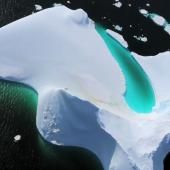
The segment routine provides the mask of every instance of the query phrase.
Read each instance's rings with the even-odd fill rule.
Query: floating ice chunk
[[[154,13],[150,13],[145,9],[140,9],[139,11],[143,16],[148,17],[156,24],[161,26],[165,26],[165,25],[167,22],[164,17],[163,17],[159,15]]]
[[[157,24],[157,25],[164,26],[164,25],[166,22],[165,18],[159,15],[155,14],[149,14],[150,20],[151,18],[153,22]]]
[[[141,41],[146,42],[148,41],[148,38],[146,37],[141,37]]]
[[[150,19],[156,24],[163,27],[166,32],[170,34],[170,25],[166,20],[165,18],[159,15],[154,13],[150,13],[146,10],[144,9],[140,9],[139,12],[144,16],[149,18]]]
[[[148,7],[150,7],[150,4],[148,3],[145,5]]]
[[[170,36],[170,24],[166,24],[166,27],[165,25],[164,29]]]
[[[14,138],[14,142],[17,142],[21,140],[21,135],[16,135]]]
[[[117,25],[111,25],[118,31],[122,31],[123,29],[121,26]]]
[[[66,0],[67,4],[71,4],[71,1],[68,0],[67,2]]]
[[[35,7],[36,11],[39,11],[43,9],[41,5],[35,4]]]
[[[134,35],[133,37],[138,40],[143,42],[147,42],[148,40],[149,39],[145,36],[138,36]]]
[[[59,146],[64,145],[63,143],[60,143],[54,140],[50,141],[51,143]]]
[[[118,1],[115,3],[113,3],[114,6],[118,8],[121,8],[122,7],[122,3]]]
[[[140,9],[139,11],[142,15],[147,16],[148,15],[148,11],[145,9]]]
[[[61,6],[63,4],[58,3],[54,3],[53,6],[54,7]]]

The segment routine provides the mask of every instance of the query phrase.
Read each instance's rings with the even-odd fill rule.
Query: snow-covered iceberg
[[[50,142],[58,145],[79,146],[90,150],[96,154],[101,161],[105,170],[154,170],[158,167],[162,168],[163,158],[167,152],[166,148],[170,142],[167,137],[170,131],[170,113],[169,104],[165,109],[163,103],[170,100],[170,94],[168,94],[170,83],[168,79],[169,71],[168,64],[162,66],[161,62],[165,60],[166,63],[170,62],[169,53],[161,54],[166,56],[164,57],[155,56],[145,59],[141,56],[134,54],[133,61],[142,67],[148,77],[153,88],[156,99],[156,104],[151,113],[147,114],[138,113],[129,106],[125,98],[127,80],[120,64],[114,58],[106,42],[97,31],[94,23],[82,9],[71,10],[61,5],[56,7],[42,11],[17,21],[0,29],[0,75],[1,79],[5,79],[26,84],[34,88],[38,93],[39,97],[37,115],[37,126],[42,136]],[[125,52],[125,47],[119,45]],[[113,39],[115,34],[112,34]],[[140,79],[133,79],[137,81]]]

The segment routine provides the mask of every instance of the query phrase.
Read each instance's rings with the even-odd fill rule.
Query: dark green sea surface
[[[44,140],[40,135],[36,127],[36,112],[38,96],[34,90],[29,87],[22,84],[6,81],[0,80],[0,170],[101,170],[103,169],[97,157],[91,152],[85,149],[76,147],[71,147],[57,146],[49,143]],[[14,138],[17,134],[21,136],[21,140],[15,142]]]

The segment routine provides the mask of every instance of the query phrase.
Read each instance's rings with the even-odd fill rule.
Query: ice
[[[149,77],[153,86],[157,100],[157,104],[159,104],[164,101],[166,101],[170,99],[170,94],[164,89],[168,89],[170,86],[170,81],[168,77],[170,76],[169,64],[170,60],[170,52],[163,52],[165,53],[161,53],[155,56],[146,57],[146,58],[143,57],[135,53],[132,53],[133,55],[141,65],[147,73],[147,74]]]
[[[36,11],[39,11],[43,9],[41,5],[35,4],[35,7]]]
[[[102,113],[99,108],[92,104],[87,101],[83,100],[71,95],[62,89],[57,89],[59,90],[53,91],[48,94],[48,103],[42,108],[41,112],[44,113],[39,121],[39,125],[38,126],[41,133],[48,141],[54,143],[54,144],[83,147],[92,151],[98,156],[106,170],[114,166],[121,170],[125,167],[129,170],[133,170],[129,160],[127,156],[120,146],[117,143],[113,137],[109,135],[103,126],[100,114]],[[57,133],[51,130],[52,128],[59,129]],[[51,108],[44,112],[43,109],[49,108],[47,107]],[[124,164],[120,164],[123,160]],[[119,157],[119,156],[121,156],[121,161]]]
[[[170,34],[170,26],[168,25],[170,25],[168,21],[163,17],[159,15],[154,13],[150,13],[146,10],[144,9],[140,9],[139,12],[144,16],[149,18],[150,19],[156,24],[164,28],[165,31],[169,34]]]
[[[123,29],[121,26],[117,25],[113,25],[114,28],[118,31],[122,31]]]
[[[145,16],[147,16],[148,12],[148,11],[144,9],[140,9],[139,12]]]
[[[21,140],[21,135],[16,135],[14,138],[14,142],[17,142]]]
[[[164,29],[170,36],[170,24],[166,24],[164,28]]]
[[[74,10],[69,9],[61,5],[52,8],[44,10],[10,24],[0,29],[0,78],[27,84],[35,89],[38,93],[37,127],[44,138],[55,145],[80,146],[88,149],[95,153],[99,158],[106,170],[162,170],[162,161],[164,156],[169,148],[170,143],[168,134],[170,133],[170,113],[169,106],[170,94],[168,93],[170,85],[170,71],[169,67],[170,59],[170,52],[161,53],[156,56],[144,57],[133,53],[134,57],[146,72],[153,86],[156,95],[157,105],[150,115],[137,114],[127,106],[123,96],[126,90],[126,86],[124,76],[116,61],[115,61],[102,38],[96,31],[94,22],[87,15],[82,9]],[[110,35],[122,44],[127,47],[127,44],[120,35],[111,31],[107,31]],[[14,141],[21,140],[21,135],[15,135]],[[166,106],[165,113],[161,114],[163,110]]]
[[[71,4],[71,1],[67,0],[69,1],[65,1],[69,4]]]
[[[143,36],[138,36],[134,35],[133,37],[138,40],[143,42],[147,42],[148,41],[147,37]]]
[[[122,3],[120,1],[116,1],[118,2],[113,3],[114,6],[118,8],[121,8],[122,7]]]
[[[156,14],[150,14],[149,16],[153,21],[153,22],[157,24],[157,25],[164,26],[164,25],[166,22],[165,18],[163,18],[163,17]]]

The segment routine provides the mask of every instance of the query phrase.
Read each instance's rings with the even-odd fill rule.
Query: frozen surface
[[[99,157],[104,166],[105,170],[158,170],[162,170],[162,161],[164,156],[167,152],[170,143],[168,135],[170,131],[170,109],[168,101],[170,101],[170,93],[168,93],[170,85],[170,71],[169,67],[170,59],[170,52],[160,54],[156,56],[145,58],[136,54],[133,54],[136,59],[146,72],[153,85],[156,96],[156,105],[152,112],[148,115],[137,114],[127,106],[123,96],[126,89],[125,80],[120,68],[112,56],[103,40],[95,29],[93,21],[89,19],[86,13],[80,9],[74,11],[60,5],[40,12],[17,21],[0,29],[0,75],[1,79],[7,79],[27,84],[34,88],[39,93],[39,98],[37,116],[37,126],[40,132],[45,139],[51,142],[59,145],[80,146],[91,150]],[[116,35],[111,33],[113,38],[115,35],[122,44],[123,39]]]

